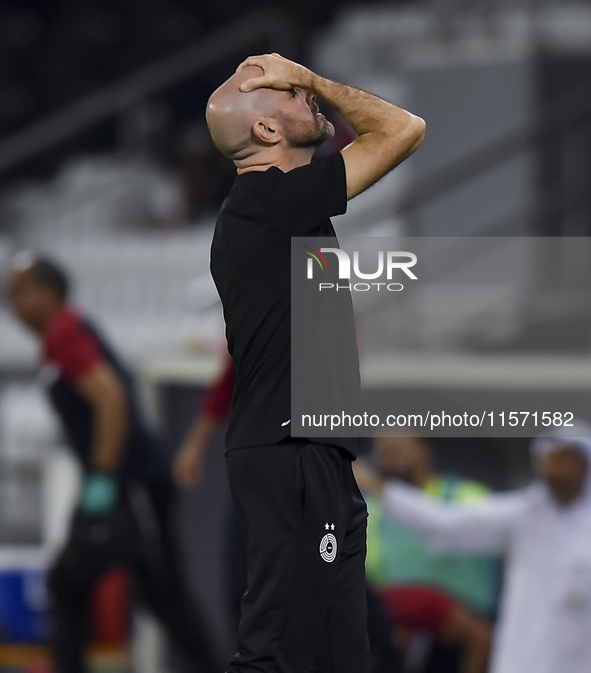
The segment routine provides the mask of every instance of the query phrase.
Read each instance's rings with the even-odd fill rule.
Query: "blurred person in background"
[[[401,481],[384,481],[364,469],[359,470],[358,477],[364,488],[382,497],[382,507],[387,516],[424,537],[433,553],[505,554],[506,570],[498,622],[493,644],[491,673],[588,673],[591,669],[591,505],[591,426],[574,422],[572,427],[556,429],[551,435],[535,439],[532,443],[532,454],[539,478],[529,487],[512,493],[492,495],[471,505],[438,502],[419,489]]]
[[[435,555],[431,553],[419,535],[405,528],[383,512],[381,500],[368,494],[366,498],[370,515],[368,523],[368,551],[366,565],[368,581],[378,593],[406,648],[416,633],[426,632],[442,643],[459,646],[461,653],[461,673],[483,673],[488,660],[491,638],[491,628],[483,616],[492,613],[495,601],[495,565],[493,559],[464,556]],[[425,440],[412,437],[378,437],[374,453],[380,475],[386,479],[400,479],[423,491],[429,498],[448,503],[474,503],[489,494],[489,489],[477,482],[461,479],[454,475],[438,475],[433,472],[433,451]]]
[[[185,213],[187,221],[192,222],[208,216],[215,217],[220,205],[230,188],[234,178],[234,165],[220,154],[215,147],[205,123],[201,122],[188,126],[182,135],[179,145],[179,156],[180,178],[185,204]]]
[[[174,476],[179,487],[188,487],[196,485],[200,478],[204,451],[207,443],[217,429],[226,419],[230,413],[236,375],[235,369],[230,354],[226,351],[223,361],[221,374],[204,393],[199,411],[191,428],[181,448],[176,455],[174,465]]]
[[[208,442],[221,424],[225,422],[230,414],[236,374],[232,359],[226,350],[220,375],[205,392],[197,415],[182,446],[175,457],[174,474],[177,485],[181,488],[189,488],[195,486],[201,478],[204,452]],[[226,606],[233,627],[237,629],[240,618],[242,597],[246,588],[246,546],[237,522],[235,509],[230,502],[226,516],[223,545],[224,583]]]
[[[65,272],[53,261],[24,254],[15,259],[9,283],[8,298],[13,310],[20,320],[37,334],[41,342],[42,358],[40,377],[63,424],[67,439],[84,471],[84,480],[67,541],[49,573],[48,585],[51,601],[52,628],[51,644],[57,670],[61,673],[82,673],[86,670],[84,650],[89,638],[90,602],[93,589],[104,574],[114,567],[127,566],[142,596],[198,671],[216,673],[220,670],[215,649],[204,620],[189,599],[189,592],[179,573],[176,545],[170,519],[174,490],[166,448],[144,422],[137,407],[131,377],[99,334],[67,301],[69,285]]]

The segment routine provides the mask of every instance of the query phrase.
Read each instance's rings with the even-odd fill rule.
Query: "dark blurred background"
[[[292,57],[305,58],[310,38],[331,20],[343,2],[193,2],[158,0],[143,2],[83,1],[74,5],[68,1],[4,1],[0,10],[0,41],[3,90],[0,106],[0,136],[8,137],[91,94],[187,47],[211,45],[202,65],[195,61],[195,72],[188,72],[180,82],[164,82],[146,97],[132,94],[122,109],[97,121],[93,127],[44,153],[23,160],[6,173],[7,180],[22,176],[48,176],[73,152],[109,152],[143,142],[163,161],[177,167],[184,149],[182,132],[189,124],[202,121],[205,103],[213,88],[233,71],[237,61],[245,54],[274,48],[289,52]],[[234,34],[242,30],[253,35],[246,44],[222,38],[222,29],[234,23]]]

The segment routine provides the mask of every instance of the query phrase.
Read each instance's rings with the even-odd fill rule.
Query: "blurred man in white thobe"
[[[496,494],[473,506],[438,503],[419,490],[402,482],[382,482],[363,469],[359,470],[358,480],[362,486],[383,494],[384,511],[400,523],[424,536],[432,551],[442,553],[463,552],[481,554],[505,554],[506,572],[490,669],[491,673],[591,673],[591,427],[578,422],[575,427],[532,441],[532,453],[539,478],[529,487],[509,494]]]

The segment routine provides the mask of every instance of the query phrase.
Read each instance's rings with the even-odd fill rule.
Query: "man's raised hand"
[[[247,92],[260,88],[268,88],[287,91],[297,87],[310,89],[312,85],[313,73],[303,66],[287,59],[276,53],[249,57],[238,66],[237,72],[248,66],[257,66],[263,70],[262,76],[249,79],[241,84],[240,91]]]

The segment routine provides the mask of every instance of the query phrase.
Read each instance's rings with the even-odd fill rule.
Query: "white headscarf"
[[[532,441],[531,446],[532,457],[537,464],[542,456],[553,451],[567,446],[579,451],[587,461],[588,466],[585,492],[583,497],[591,501],[591,426],[584,422],[579,420],[573,420],[572,426],[556,428],[544,435],[536,438]]]

